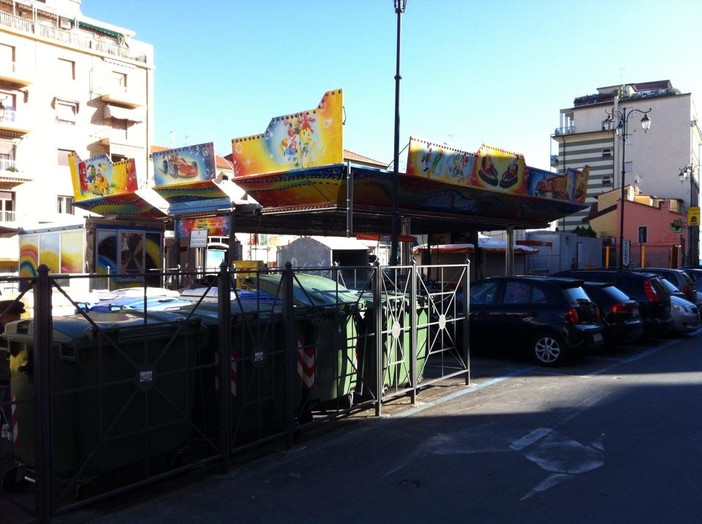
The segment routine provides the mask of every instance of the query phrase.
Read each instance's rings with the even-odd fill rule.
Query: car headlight
[[[685,310],[686,309],[682,306],[678,304],[672,304],[672,308],[677,311],[684,312]]]

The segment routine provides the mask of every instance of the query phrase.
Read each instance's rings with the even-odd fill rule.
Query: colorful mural
[[[588,166],[578,171],[570,169],[564,175],[526,166],[523,155],[484,145],[475,154],[455,149],[442,145],[411,137],[410,141],[407,174],[409,176],[426,178],[451,185],[474,188],[499,193],[567,201],[578,204],[584,204],[589,170]]]
[[[71,172],[74,194],[74,199],[76,203],[100,197],[132,193],[137,190],[138,186],[134,159],[129,159],[113,164],[108,156],[104,155],[85,160],[81,160],[76,153],[70,153],[69,158],[69,165]]]
[[[156,152],[151,155],[154,167],[154,173],[155,189],[164,186],[170,187],[180,185],[191,185],[196,182],[213,181],[217,178],[214,143],[205,143]]]
[[[127,159],[114,164],[106,154],[83,161],[74,153],[70,153],[69,158],[69,165],[71,172],[74,194],[74,206],[105,216],[138,216],[146,218],[163,218],[165,213],[137,194],[138,184],[134,159]]]
[[[166,215],[162,210],[156,207],[142,198],[136,193],[129,193],[125,194],[113,195],[84,201],[76,204],[77,206],[92,212],[105,216],[137,216],[145,218],[162,218]]]
[[[325,93],[316,109],[279,117],[272,119],[263,134],[233,139],[232,144],[233,161],[235,177],[242,177],[343,163],[342,125],[343,121],[343,91],[339,89]]]
[[[179,219],[175,221],[175,235],[177,239],[189,238],[191,230],[199,229],[207,229],[209,236],[220,236],[225,237],[229,236],[230,226],[229,217],[225,216],[214,216],[212,217],[193,218]]]
[[[83,260],[85,253],[83,230],[70,230],[57,232],[49,232],[38,234],[27,234],[19,236],[20,248],[20,277],[36,277],[38,265],[45,264],[51,273],[80,273],[84,271]]]
[[[39,236],[35,234],[19,236],[20,248],[20,260],[19,277],[30,278],[38,276],[37,270],[39,263]]]

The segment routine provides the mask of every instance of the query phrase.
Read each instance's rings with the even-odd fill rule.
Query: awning
[[[140,116],[138,116],[134,110],[113,105],[109,104],[105,104],[103,108],[103,117],[107,119],[116,119],[123,120],[136,123],[139,123],[143,121]]]
[[[120,40],[124,40],[125,36],[121,33],[102,27],[96,25],[81,21],[79,21],[79,28],[84,29],[90,30],[101,33]]]
[[[6,225],[0,225],[0,237],[10,237],[16,235],[18,230],[18,226]]]
[[[31,177],[18,173],[10,175],[3,173],[0,177],[0,189],[11,189],[23,183],[31,181]]]

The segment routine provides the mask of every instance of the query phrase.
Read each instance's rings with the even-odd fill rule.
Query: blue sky
[[[700,30],[702,3],[698,0],[550,0],[409,0],[402,19],[400,141],[403,148],[411,135],[474,152],[483,143],[524,154],[528,165],[547,169],[552,147],[550,136],[559,124],[559,110],[571,106],[575,97],[596,92],[598,86],[668,79],[682,92],[691,92],[697,100],[702,94],[702,70],[700,64]],[[271,118],[315,107],[325,91],[343,88],[346,117],[344,148],[389,163],[393,158],[396,26],[393,0],[206,0],[195,2],[180,0],[82,0],[83,15],[136,31],[136,39],[153,44],[155,55],[155,143],[174,146],[214,141],[218,154],[231,153],[231,139],[263,132]]]

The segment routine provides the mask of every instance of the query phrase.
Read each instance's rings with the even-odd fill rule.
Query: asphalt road
[[[293,449],[153,498],[131,497],[128,508],[114,502],[110,508],[91,508],[58,518],[57,522],[141,523],[192,522],[408,522],[567,522],[571,523],[610,522],[699,522],[702,514],[702,333],[683,338],[664,339],[587,357],[563,368],[545,369],[520,361],[473,357],[473,386],[453,386],[421,397],[418,405],[394,405],[379,419],[370,418],[319,437],[303,441]]]

